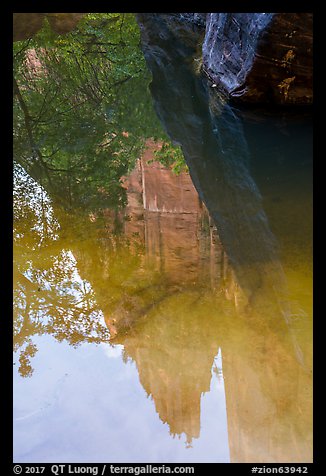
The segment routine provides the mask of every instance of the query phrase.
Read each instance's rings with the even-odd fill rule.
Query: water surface
[[[15,462],[117,461],[184,462],[273,461],[311,461],[311,269],[309,212],[311,204],[309,164],[292,157],[280,165],[257,158],[257,174],[267,186],[263,205],[269,213],[271,226],[277,236],[288,288],[287,305],[292,311],[291,331],[284,324],[282,313],[271,305],[269,293],[259,290],[259,305],[250,308],[243,304],[243,294],[212,221],[186,173],[177,176],[160,164],[146,164],[156,145],[149,141],[148,149],[134,171],[124,182],[129,203],[119,218],[119,231],[109,209],[101,215],[82,216],[55,208],[42,188],[31,179],[26,191],[26,174],[18,169],[17,184],[25,184],[24,204],[17,195],[17,206],[24,207],[26,216],[18,220],[15,247],[15,303],[14,416]],[[40,195],[45,209],[40,214]],[[31,213],[36,223],[31,227]]]
[[[157,17],[139,18],[143,49],[149,71],[120,84],[122,71],[117,66],[118,90],[111,83],[100,107],[84,100],[72,118],[65,109],[67,120],[54,127],[47,117],[34,130],[43,154],[27,145],[23,113],[15,108],[14,247],[14,462],[308,462],[312,460],[312,133],[310,114],[282,112],[237,110],[224,101],[194,66],[198,38],[190,32],[178,36],[172,27]],[[154,115],[152,99],[161,124],[183,153],[187,169],[176,175],[154,155],[168,139]],[[36,89],[30,99],[28,87],[20,91],[42,119],[42,110],[57,121],[56,96],[47,102]],[[31,91],[43,73],[40,61],[33,83],[27,78]],[[43,78],[52,92],[50,68]],[[102,88],[92,91],[102,95]]]

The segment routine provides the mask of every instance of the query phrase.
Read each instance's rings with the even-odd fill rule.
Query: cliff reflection
[[[120,183],[121,174],[127,172],[130,159],[128,143],[133,137],[123,127],[116,142],[110,140],[111,154],[104,150],[97,156],[89,149],[94,177],[85,188],[76,165],[76,180],[70,184],[71,168],[54,171],[48,167],[47,179],[27,168],[32,176],[43,181],[44,189],[18,169],[14,209],[14,349],[20,352],[20,372],[22,376],[32,376],[32,359],[37,351],[34,336],[46,334],[75,346],[83,343],[124,345],[124,358],[135,361],[143,388],[153,400],[160,419],[168,425],[172,435],[184,435],[188,445],[201,435],[201,396],[210,390],[211,374],[217,352],[221,349],[226,397],[230,453],[232,462],[306,462],[311,460],[311,330],[302,305],[302,288],[308,283],[306,294],[311,294],[309,275],[295,274],[297,291],[290,296],[275,239],[268,222],[261,195],[249,169],[249,151],[241,120],[233,109],[216,96],[203,78],[194,72],[193,58],[196,53],[196,36],[183,31],[174,31],[161,15],[141,14],[140,19],[146,58],[153,75],[152,92],[160,118],[173,139],[181,144],[190,173],[177,176],[157,162],[152,163],[153,153],[161,144],[147,139],[145,151],[139,159],[140,143],[132,153],[132,163],[137,162],[134,171]],[[111,158],[123,152],[124,167],[117,167],[110,183]],[[280,200],[276,216],[286,220],[292,216]],[[102,139],[108,123],[103,119],[98,139]],[[83,177],[89,179],[88,160],[84,160]],[[282,230],[289,242],[288,251],[293,244],[291,232]],[[149,135],[141,129],[141,145]],[[295,266],[291,249],[289,263]],[[106,181],[107,190],[101,187],[103,177]],[[132,103],[126,95],[127,111]],[[143,91],[143,81],[138,81],[139,90]],[[297,201],[297,190],[290,200]],[[309,261],[309,252],[303,259]]]
[[[125,234],[129,236],[137,235],[143,238],[145,244],[147,261],[155,264],[155,268],[167,278],[169,282],[178,285],[200,284],[204,285],[209,282],[215,287],[220,285],[219,281],[221,277],[219,263],[224,260],[226,265],[226,258],[213,224],[204,205],[199,198],[188,173],[176,175],[158,162],[153,162],[154,152],[160,148],[160,145],[148,139],[146,149],[132,174],[125,181],[128,203],[125,211],[128,219],[124,226]]]
[[[37,351],[37,347],[34,342],[34,336],[51,335],[59,341],[65,340],[75,347],[82,342],[96,343],[109,341],[109,334],[107,328],[101,321],[102,314],[96,302],[94,294],[88,281],[79,277],[75,259],[69,246],[71,240],[75,241],[79,238],[79,246],[83,246],[83,236],[91,231],[90,223],[82,217],[75,216],[73,220],[62,210],[53,207],[51,200],[45,190],[36,182],[19,166],[15,164],[14,175],[14,214],[13,245],[14,257],[13,266],[14,350],[20,352],[20,365],[18,370],[23,377],[30,377],[34,371],[31,362]]]
[[[293,344],[298,337],[292,325],[291,332],[285,324],[281,313],[271,314],[271,309],[267,307],[265,313],[260,306],[248,309],[238,305],[242,292],[216,234],[216,228],[209,222],[205,208],[200,203],[188,176],[176,177],[158,164],[147,165],[144,156],[127,183],[129,221],[125,224],[125,232],[130,235],[144,237],[147,267],[161,272],[165,279],[165,289],[156,305],[145,306],[144,299],[134,293],[132,306],[127,312],[120,307],[106,319],[109,328],[114,330],[113,343],[123,344],[125,358],[135,360],[141,384],[154,401],[156,410],[163,422],[168,423],[171,434],[186,435],[187,443],[200,436],[200,407],[202,395],[210,389],[211,371],[218,348],[222,350],[226,397],[230,453],[232,462],[278,462],[311,460],[311,363],[307,345],[301,342],[306,365],[302,367]],[[265,299],[264,290],[260,290],[261,302]],[[207,218],[207,228],[201,228]],[[175,233],[176,223],[181,228]],[[169,193],[165,193],[169,183]]]
[[[126,334],[119,336],[113,341],[123,345],[125,356],[135,361],[139,374],[140,381],[147,393],[152,397],[161,420],[169,425],[171,434],[185,434],[188,442],[200,436],[200,407],[202,395],[210,389],[211,371],[218,348],[222,348],[223,369],[231,462],[288,462],[311,461],[311,375],[299,365],[293,353],[292,342],[285,336],[276,333],[262,322],[261,316],[248,323],[228,309],[222,301],[211,294],[188,291],[171,296],[141,319]]]
[[[187,174],[177,176],[157,163],[147,163],[158,144],[148,141],[146,151],[132,174],[124,180],[128,203],[124,215],[115,218],[108,209],[103,215],[75,216],[48,206],[31,228],[31,217],[19,219],[16,237],[15,286],[15,348],[21,348],[21,371],[30,376],[32,370],[30,360],[37,350],[33,340],[34,334],[49,333],[59,340],[65,339],[73,345],[83,342],[108,342],[104,321],[110,330],[111,345],[123,344],[125,360],[131,359],[136,363],[140,381],[146,392],[153,400],[160,419],[169,425],[171,435],[184,435],[189,446],[194,438],[200,438],[201,396],[210,390],[211,374],[219,347],[222,352],[231,461],[309,461],[311,456],[311,379],[308,348],[303,346],[306,364],[305,368],[298,362],[291,336],[277,318],[273,320],[256,308],[244,316],[240,305],[242,291],[229,264],[214,227]],[[48,232],[47,239],[43,240],[45,228]],[[307,341],[306,330],[303,341]]]

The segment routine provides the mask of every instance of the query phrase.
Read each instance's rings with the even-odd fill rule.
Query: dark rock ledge
[[[201,70],[211,79],[211,85],[234,103],[249,104],[298,105],[311,105],[313,101],[313,61],[312,57],[313,41],[313,13],[168,13],[162,14],[158,13],[153,15],[169,17],[175,28],[187,36],[190,43],[198,41],[198,53]],[[15,13],[13,18],[14,26],[14,41],[22,40],[32,37],[42,26],[46,16],[52,28],[58,34],[67,33],[75,28],[83,13]]]

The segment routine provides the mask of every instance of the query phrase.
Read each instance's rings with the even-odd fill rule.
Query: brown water
[[[68,213],[52,204],[45,191],[20,169],[17,174],[15,204],[20,213],[15,225],[14,260],[14,412],[15,462],[308,462],[312,460],[312,354],[311,198],[310,164],[300,163],[280,171],[268,163],[252,167],[263,193],[264,207],[280,246],[281,265],[286,279],[286,296],[271,302],[269,289],[262,286],[252,304],[248,301],[231,267],[216,230],[187,173],[176,175],[158,163],[147,164],[156,145],[149,140],[145,153],[130,176],[125,178],[128,200],[127,208],[117,216],[108,210],[87,216],[74,212]]]

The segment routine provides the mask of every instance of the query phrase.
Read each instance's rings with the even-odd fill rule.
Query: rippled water
[[[253,267],[254,272],[262,270],[263,282],[249,295],[242,273],[232,267],[226,251],[229,243],[222,243],[218,231],[187,173],[176,175],[158,163],[148,163],[158,145],[151,140],[131,175],[124,179],[128,200],[127,208],[117,215],[109,210],[85,215],[73,210],[68,213],[52,203],[45,190],[18,167],[15,174],[14,285],[14,457],[16,462],[278,462],[312,461],[312,357],[311,162],[311,128],[309,120],[265,119],[259,122],[244,122],[251,153],[250,172],[261,194],[269,228],[277,244],[277,275],[274,262]],[[240,253],[244,242],[239,234]],[[276,280],[282,275],[282,289]]]

